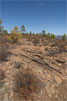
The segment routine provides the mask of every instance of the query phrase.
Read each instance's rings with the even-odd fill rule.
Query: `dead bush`
[[[34,71],[30,69],[25,69],[27,70],[23,69],[22,70],[18,72],[15,76],[15,90],[14,88],[15,93],[19,96],[18,97],[22,99],[29,100],[35,97],[32,95],[35,94],[39,93],[43,86],[42,87],[43,84],[38,78],[35,74],[35,72]]]
[[[1,45],[0,48],[0,62],[5,61],[7,60],[7,56],[10,54],[9,49],[9,45],[5,44],[3,45]]]

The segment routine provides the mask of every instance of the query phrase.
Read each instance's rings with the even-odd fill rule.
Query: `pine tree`
[[[65,32],[62,38],[62,40],[66,40],[66,35]]]
[[[22,33],[26,32],[25,27],[23,24],[21,27],[21,33]]]

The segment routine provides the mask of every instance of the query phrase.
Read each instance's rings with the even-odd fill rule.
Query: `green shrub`
[[[10,36],[8,36],[8,40],[14,42],[12,43],[17,43],[22,37],[22,36],[18,31],[15,35],[14,33],[13,30]]]
[[[53,39],[57,37],[53,34],[51,34],[51,38]]]
[[[64,34],[62,38],[62,40],[66,40],[66,34]]]
[[[19,32],[21,31],[19,31],[17,26],[16,25],[12,31],[11,29],[11,34],[12,35],[8,36],[8,40],[14,42],[12,43],[17,43],[22,37],[21,33]]]

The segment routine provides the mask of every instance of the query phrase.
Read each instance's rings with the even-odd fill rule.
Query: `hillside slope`
[[[58,40],[50,39],[45,39],[40,37],[30,36],[23,36],[23,38],[20,43],[15,44],[11,44],[9,45],[9,49],[11,54],[9,55],[8,56],[6,61],[0,63],[0,69],[1,69],[5,72],[5,76],[6,76],[3,81],[3,83],[0,88],[0,101],[33,101],[67,101],[67,68],[67,42],[63,42]],[[19,97],[18,95],[19,94],[14,91],[15,86],[15,82],[14,79],[16,74],[23,69],[27,69],[28,68],[32,69],[35,73],[40,81],[41,81],[43,85],[38,93],[34,93],[30,95],[33,95],[32,99],[24,99],[23,97]],[[21,90],[23,90],[22,88],[21,86]],[[9,44],[8,42],[7,44]]]

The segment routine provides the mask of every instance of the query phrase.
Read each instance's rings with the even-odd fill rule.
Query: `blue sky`
[[[65,1],[61,0],[57,1],[58,0],[52,1],[54,0],[50,1],[52,0],[47,1],[49,0],[40,1],[36,0],[38,1],[27,1],[29,0],[24,1],[18,0],[20,1],[16,0],[18,1],[14,0],[15,1],[11,0],[13,1],[9,0],[10,1],[6,0],[4,0],[0,2],[0,17],[2,18],[4,29],[8,30],[9,33],[12,28],[13,30],[13,27],[17,25],[20,29],[20,26],[24,24],[26,28],[27,33],[28,32],[31,31],[37,33],[37,32],[41,32],[42,30],[46,30],[46,32],[50,32],[55,34],[58,35],[63,35],[61,34],[66,33],[66,1],[64,0]]]

